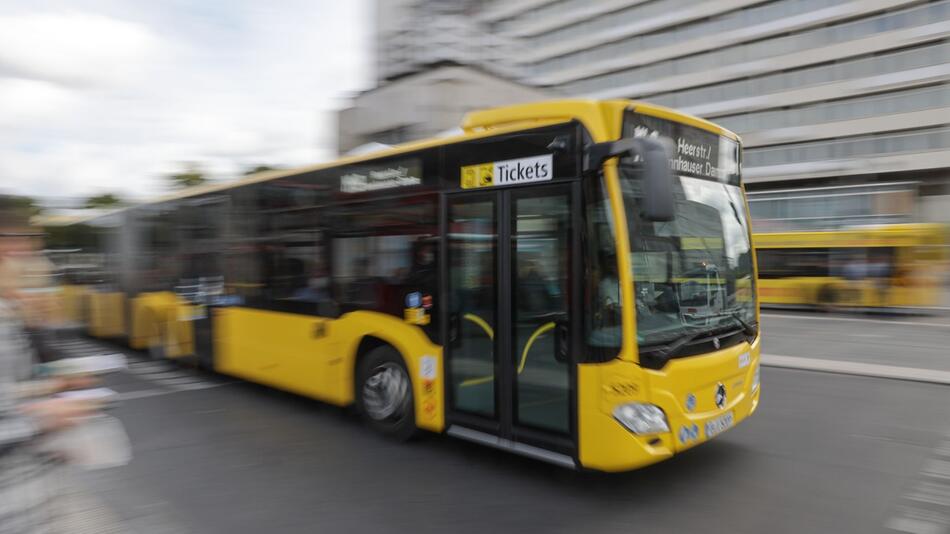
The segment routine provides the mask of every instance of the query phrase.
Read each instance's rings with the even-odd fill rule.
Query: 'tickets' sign
[[[545,155],[514,159],[465,166],[461,167],[460,180],[463,189],[497,186],[514,185],[552,180],[554,174],[553,157],[552,153]]]

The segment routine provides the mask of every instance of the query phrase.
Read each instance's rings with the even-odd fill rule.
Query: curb
[[[761,354],[761,365],[767,367],[773,367],[877,378],[883,378],[946,385],[950,385],[950,371],[945,371],[845,361],[808,358],[767,354]]]

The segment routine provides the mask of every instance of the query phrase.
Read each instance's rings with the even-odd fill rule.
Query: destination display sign
[[[344,172],[340,177],[340,191],[344,193],[360,193],[400,187],[422,185],[422,164],[419,158],[407,158],[402,160],[380,164],[354,165],[343,167]]]
[[[651,116],[630,112],[625,116],[623,137],[661,137],[671,140],[673,149],[670,160],[670,168],[674,174],[700,178],[738,185],[739,181],[738,154],[738,145],[733,140],[703,129]]]

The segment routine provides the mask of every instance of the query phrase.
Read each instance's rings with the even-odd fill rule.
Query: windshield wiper
[[[664,360],[668,360],[684,346],[688,344],[702,336],[711,334],[708,329],[694,327],[671,339],[669,343],[664,343],[660,342],[645,346],[641,346],[641,352],[652,352],[658,357]]]
[[[741,310],[736,309],[731,311],[732,312],[727,312],[729,317],[731,317],[737,321],[742,328],[744,333],[748,336],[751,337],[755,336],[757,332],[757,324],[748,322],[743,318],[741,314]]]

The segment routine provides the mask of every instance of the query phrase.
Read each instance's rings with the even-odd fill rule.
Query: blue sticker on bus
[[[405,302],[406,303],[406,307],[411,308],[416,308],[420,306],[421,302],[421,293],[417,292],[413,292],[408,294],[407,294]]]

